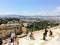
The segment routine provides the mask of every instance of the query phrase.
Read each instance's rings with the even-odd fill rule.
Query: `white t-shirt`
[[[11,38],[14,38],[15,37],[15,33],[12,33],[11,36]]]

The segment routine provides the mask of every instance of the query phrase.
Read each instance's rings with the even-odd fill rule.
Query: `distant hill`
[[[40,20],[44,20],[55,21],[60,23],[60,15],[54,16],[36,16],[38,15],[34,16],[30,16],[18,15],[0,15],[0,18],[18,18],[22,20],[38,20],[36,21]]]
[[[0,18],[20,18],[29,19],[30,18],[35,19],[39,18],[38,19],[42,18],[40,19],[51,19],[49,18],[53,19],[57,19],[55,18],[60,19],[60,15],[54,16],[30,16],[18,15],[0,15]]]
[[[0,15],[0,18],[19,18],[21,16],[19,15]]]

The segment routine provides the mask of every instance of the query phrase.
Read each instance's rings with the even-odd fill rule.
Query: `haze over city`
[[[60,15],[60,0],[0,0],[0,15],[8,15],[12,14],[17,15],[23,15],[28,16],[37,15],[41,16],[40,15],[46,16],[44,15],[51,15],[55,16],[56,15]]]

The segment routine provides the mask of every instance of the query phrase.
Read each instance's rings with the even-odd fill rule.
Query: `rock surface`
[[[35,40],[31,40],[29,37],[29,35],[25,37],[19,39],[19,45],[60,45],[60,26],[56,26],[58,27],[54,27],[47,30],[50,31],[48,30],[52,30],[53,34],[54,37],[51,37],[47,36],[47,41],[42,40],[43,32],[45,31],[41,30],[43,31],[39,31],[33,32]],[[6,43],[6,45],[7,45],[7,44]]]

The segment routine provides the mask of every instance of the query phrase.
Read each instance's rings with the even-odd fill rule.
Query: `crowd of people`
[[[46,39],[48,30],[46,28],[43,34],[43,40],[48,40]],[[49,33],[49,37],[52,37],[53,35],[53,33],[50,29]],[[30,38],[31,39],[35,40],[33,39],[35,39],[32,32],[31,31]]]
[[[16,34],[14,33],[16,32],[12,32],[10,36],[9,35],[6,41],[7,45],[11,45],[11,43],[14,45],[19,45],[18,38]],[[2,39],[0,37],[0,45],[3,45]]]
[[[49,33],[49,37],[52,37],[53,36],[53,32],[50,30],[49,32],[46,28],[43,34],[43,40],[48,40],[46,39],[47,35],[48,31]]]
[[[10,44],[13,43],[13,45],[19,45],[19,41],[17,40],[19,40],[16,34],[14,33],[16,32],[12,32],[10,36],[8,36],[7,43],[8,45],[12,45]],[[50,30],[49,32],[47,29],[46,28],[43,34],[43,40],[46,40],[47,34],[48,31],[49,33],[49,36],[51,36],[53,35],[53,32]],[[29,39],[35,40],[34,36],[32,35],[34,35],[32,31],[29,37],[31,38]],[[2,39],[0,37],[0,45],[2,45]]]
[[[10,37],[8,37],[7,42],[8,45],[12,45],[10,44],[13,43],[13,45],[18,45],[19,44],[17,34],[16,36],[15,32],[12,32]]]

